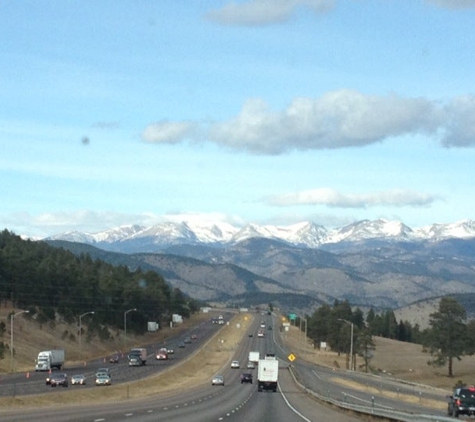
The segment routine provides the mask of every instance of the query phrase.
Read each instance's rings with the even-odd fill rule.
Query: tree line
[[[107,337],[110,328],[123,328],[124,312],[130,309],[137,309],[127,316],[127,329],[138,334],[147,331],[147,322],[169,323],[173,314],[179,314],[186,318],[199,309],[199,303],[185,295],[178,289],[170,287],[160,275],[153,271],[131,270],[125,266],[115,266],[100,260],[94,260],[87,254],[76,255],[62,248],[54,248],[46,243],[22,239],[7,229],[0,233],[0,301],[13,304],[16,309],[24,309],[30,312],[24,317],[33,318],[40,324],[47,323],[59,318],[68,323],[77,323],[79,316],[86,312],[94,311],[94,318],[88,319],[88,331]]]
[[[298,321],[300,328],[307,330],[307,337],[313,341],[315,347],[325,344],[335,352],[348,354],[348,364],[352,363],[354,370],[357,355],[363,359],[364,370],[368,371],[372,354],[375,349],[373,336],[379,336],[396,340],[420,344],[423,351],[431,355],[427,363],[436,366],[447,366],[448,376],[453,377],[453,360],[461,360],[463,356],[475,354],[475,320],[467,321],[466,309],[455,299],[450,297],[445,297],[440,300],[438,310],[430,314],[429,327],[421,330],[418,324],[413,326],[407,321],[397,321],[393,310],[387,310],[378,314],[371,308],[365,316],[360,308],[353,309],[347,300],[334,302],[333,306],[325,304],[316,309],[313,314],[305,318],[306,324],[302,324],[302,320]]]

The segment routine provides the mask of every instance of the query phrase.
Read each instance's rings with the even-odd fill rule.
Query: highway
[[[165,344],[151,344],[143,347],[147,347],[148,358],[145,366],[137,367],[129,367],[127,357],[122,356],[118,364],[109,363],[109,356],[89,361],[86,366],[73,366],[66,364],[62,371],[53,370],[53,374],[57,372],[64,372],[70,377],[76,374],[84,374],[86,378],[86,386],[69,386],[68,388],[58,387],[53,388],[44,382],[49,372],[35,372],[33,364],[31,372],[27,374],[23,373],[7,374],[2,375],[1,380],[0,397],[13,397],[22,395],[41,394],[60,394],[74,388],[97,388],[94,384],[94,375],[99,368],[109,367],[113,385],[138,380],[155,374],[167,368],[174,363],[189,356],[201,347],[204,342],[218,331],[220,326],[205,321],[188,332],[178,334],[169,338]],[[154,352],[164,345],[173,347],[175,353],[170,355],[168,361],[156,361]],[[178,348],[178,344],[182,342],[186,337],[190,337],[191,333],[196,333],[198,338],[184,348]]]
[[[277,324],[277,319],[267,315],[259,315],[234,352],[232,359],[241,361],[241,369],[230,369],[230,361],[222,370],[225,380],[225,386],[211,386],[211,382],[189,389],[178,394],[158,396],[142,400],[125,400],[89,406],[85,405],[63,407],[59,405],[53,409],[17,410],[5,410],[0,413],[0,420],[21,421],[34,417],[36,421],[58,422],[63,421],[94,422],[121,421],[156,421],[181,422],[189,420],[194,422],[229,421],[310,421],[355,422],[365,419],[319,402],[298,388],[293,377],[309,388],[320,394],[344,400],[356,400],[360,404],[365,403],[418,413],[446,415],[442,411],[432,411],[416,403],[410,404],[352,389],[335,382],[336,377],[343,380],[357,380],[363,384],[373,383],[381,388],[404,389],[410,390],[415,388],[407,385],[397,385],[394,380],[369,377],[364,374],[341,371],[336,372],[331,369],[310,364],[298,359],[291,364],[287,358],[291,352],[284,344]],[[257,377],[257,370],[245,370],[248,355],[251,350],[260,352],[261,357],[268,353],[274,353],[279,360],[279,388],[277,393],[257,391],[257,382],[250,384],[240,384],[240,376],[241,372],[253,372],[255,382]],[[130,381],[131,376],[140,377],[160,369],[163,362],[154,360],[142,368],[127,368],[125,362],[118,364],[114,380],[120,376]],[[192,347],[197,348],[220,327],[216,324],[206,323],[192,332],[199,332],[199,341],[182,351],[183,355],[192,351]],[[256,335],[262,321],[266,326],[264,339]],[[431,390],[424,390],[424,394],[433,395],[435,399],[446,400]],[[87,365],[104,366],[103,361]],[[62,388],[46,388],[60,393]],[[183,338],[191,333],[183,333]],[[180,358],[179,351],[175,359]]]

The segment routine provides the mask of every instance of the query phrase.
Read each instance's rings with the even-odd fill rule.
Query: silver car
[[[96,377],[95,384],[98,386],[110,386],[111,384],[111,378],[107,375],[103,374]]]
[[[84,375],[80,374],[76,375],[73,375],[71,378],[71,385],[86,385],[86,378]]]
[[[224,386],[224,376],[222,375],[215,375],[212,379],[211,385],[212,383],[213,387],[215,385],[219,385]]]

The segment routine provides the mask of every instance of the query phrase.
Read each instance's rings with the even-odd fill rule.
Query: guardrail
[[[438,422],[453,422],[455,418],[433,415],[417,414],[404,412],[379,406],[374,403],[374,398],[371,406],[364,406],[350,403],[317,393],[304,385],[299,381],[291,366],[288,366],[289,370],[296,384],[308,394],[316,398],[317,399],[341,408],[368,415],[383,418],[394,421],[411,422],[421,422],[425,421]]]

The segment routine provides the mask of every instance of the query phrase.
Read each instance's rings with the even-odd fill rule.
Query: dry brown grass
[[[176,365],[170,365],[169,369],[154,376],[134,382],[116,385],[110,387],[97,389],[75,389],[71,391],[62,392],[61,399],[63,404],[75,404],[83,402],[92,403],[97,403],[105,401],[121,401],[125,399],[142,398],[158,394],[170,393],[187,388],[192,388],[205,383],[209,383],[212,376],[218,372],[229,363],[238,344],[242,339],[246,330],[254,317],[249,314],[238,314],[213,337],[195,354],[187,360]],[[35,407],[50,405],[52,400],[57,400],[50,395],[38,395],[25,397],[5,398],[0,399],[0,407],[16,407],[31,406]],[[187,325],[193,325],[201,320],[210,318],[209,314],[202,314],[194,317],[180,328],[186,328]],[[142,339],[140,344],[152,339],[148,338],[146,340]],[[167,336],[165,331],[161,336]]]
[[[35,360],[40,350],[64,349],[67,365],[71,366],[80,364],[86,360],[108,356],[116,351],[127,352],[131,347],[161,342],[174,333],[188,328],[210,318],[210,314],[197,314],[190,319],[172,329],[166,327],[156,332],[149,332],[142,336],[135,336],[127,332],[127,347],[124,342],[123,329],[111,333],[111,340],[101,341],[97,336],[88,342],[86,333],[82,334],[81,349],[79,345],[78,327],[76,325],[66,324],[62,322],[43,324],[38,323],[26,314],[19,314],[14,319],[14,345],[15,357],[13,361],[15,372],[26,372],[34,370]],[[13,310],[11,307],[1,307],[0,312],[0,321],[4,321],[6,325],[6,332],[1,341],[10,346],[10,335],[11,321],[9,316]],[[0,361],[0,373],[7,373],[11,371],[11,362],[9,349],[4,359]],[[82,317],[83,330],[87,332],[87,319],[93,316]],[[15,308],[15,312],[20,311]]]
[[[423,352],[420,345],[396,341],[378,337],[374,337],[376,348],[370,364],[372,373],[391,375],[398,379],[444,389],[450,391],[458,381],[468,384],[475,384],[475,356],[464,356],[461,361],[454,361],[454,378],[447,377],[447,367],[438,367],[430,366],[426,363],[431,358],[430,354]],[[286,334],[287,343],[292,345],[292,351],[297,357],[326,366],[344,369],[348,367],[347,356],[328,351],[314,350],[310,342],[306,343],[303,335],[297,327],[291,327]],[[359,371],[363,371],[363,358],[357,357],[356,365]]]

